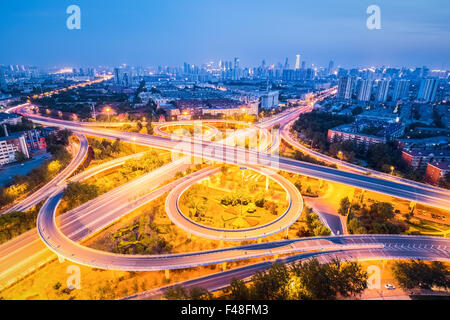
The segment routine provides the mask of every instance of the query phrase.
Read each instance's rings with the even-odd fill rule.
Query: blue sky
[[[318,0],[314,1],[294,0],[189,0],[0,0],[0,64],[28,64],[46,66],[65,66],[114,65],[125,63],[132,65],[180,65],[185,61],[198,64],[211,60],[231,60],[234,56],[239,57],[242,65],[259,65],[264,58],[269,63],[283,62],[287,56],[293,65],[297,52],[310,64],[326,65],[330,59],[345,67],[374,65],[450,67],[450,0]],[[80,5],[82,25],[81,30],[67,30],[66,25],[66,8],[72,4]],[[371,3],[381,7],[381,30],[368,30],[366,26],[366,9]]]

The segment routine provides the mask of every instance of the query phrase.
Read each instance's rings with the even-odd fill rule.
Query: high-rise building
[[[382,103],[387,101],[388,91],[390,83],[390,80],[388,79],[383,79],[378,82],[378,88],[376,97],[376,101],[378,102],[382,102]]]
[[[114,70],[114,74],[116,79],[116,84],[119,85],[120,85],[121,81],[120,77],[121,73],[119,68],[115,68]]]
[[[346,100],[351,99],[352,95],[352,92],[355,80],[353,77],[345,76],[344,77],[340,77],[338,83],[338,89],[337,98],[339,99]]]
[[[358,100],[361,101],[366,101],[364,102],[370,101],[371,94],[372,90],[372,80],[364,79],[360,79],[358,82]]]
[[[277,91],[270,91],[266,90],[268,91],[262,93],[260,96],[261,104],[261,108],[265,110],[269,110],[273,108],[277,108],[278,107],[279,99],[279,92]]]
[[[405,79],[400,79],[402,80],[396,80],[394,84],[394,90],[393,94],[392,99],[393,102],[397,102],[398,100],[402,100],[408,97],[410,81]]]
[[[234,69],[239,69],[239,62],[240,62],[239,58],[235,57],[234,60]]]
[[[300,54],[297,54],[296,57],[295,70],[301,69],[300,68]]]
[[[7,85],[5,77],[5,73],[3,69],[1,67],[0,69],[0,90],[2,90],[6,91],[7,89]]]
[[[16,134],[11,136],[0,137],[0,165],[6,164],[12,162],[16,161],[16,153],[19,152],[23,154],[26,158],[30,157],[24,135],[20,134]]]
[[[334,61],[332,60],[330,60],[328,67],[327,74],[329,75],[333,73],[334,69]]]
[[[419,90],[418,95],[418,99],[424,102],[434,102],[436,98],[436,94],[439,83],[439,80],[436,78],[431,78],[427,79],[422,79]]]

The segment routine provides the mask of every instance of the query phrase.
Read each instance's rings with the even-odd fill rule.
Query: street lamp
[[[394,171],[395,167],[393,166],[391,166],[390,169],[391,170],[390,174],[392,175]]]
[[[104,110],[106,110],[108,117],[108,122],[110,122],[110,113],[111,109],[108,107]]]

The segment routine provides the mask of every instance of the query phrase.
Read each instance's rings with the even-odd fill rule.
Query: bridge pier
[[[222,264],[221,262],[222,271],[226,271],[226,268],[227,264],[228,263],[224,262]]]
[[[164,276],[167,281],[171,280],[170,279],[170,271],[171,270],[167,269],[165,271],[165,276]]]
[[[413,215],[416,207],[416,202],[412,201],[411,201],[409,205],[410,213],[411,214]]]
[[[266,174],[266,181],[265,190],[267,191],[269,188],[269,178]]]

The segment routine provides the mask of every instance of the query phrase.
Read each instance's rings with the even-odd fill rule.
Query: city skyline
[[[210,61],[229,60],[239,56],[242,65],[260,65],[263,59],[270,64],[283,63],[287,56],[292,68],[298,53],[307,64],[326,66],[329,60],[334,60],[337,66],[348,67],[393,66],[429,66],[433,68],[448,68],[449,36],[449,4],[443,1],[435,0],[431,3],[398,1],[394,4],[384,1],[377,3],[381,12],[381,30],[369,30],[366,25],[368,1],[352,1],[342,4],[325,1],[317,4],[289,1],[273,4],[251,1],[241,4],[231,1],[226,4],[208,3],[201,1],[187,4],[151,3],[136,1],[132,5],[115,2],[98,1],[94,4],[84,1],[77,2],[81,10],[81,30],[68,30],[66,26],[66,8],[73,3],[69,1],[48,1],[44,4],[37,1],[27,1],[26,7],[20,2],[1,4],[0,39],[9,46],[0,53],[1,64],[23,64],[47,67],[113,65],[180,65],[185,61],[198,65]]]

